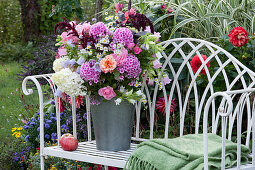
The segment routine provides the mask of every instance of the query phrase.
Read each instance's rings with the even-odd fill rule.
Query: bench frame
[[[168,55],[163,51],[156,55],[160,58],[164,57],[165,59],[162,69],[168,68],[174,77],[171,83],[171,89],[168,95],[165,87],[162,83],[162,88],[165,100],[166,108],[165,134],[164,138],[168,138],[169,130],[170,107],[174,94],[178,95],[179,108],[181,117],[180,122],[180,136],[185,135],[183,134],[184,124],[184,119],[189,97],[191,91],[197,92],[196,78],[199,76],[199,72],[204,68],[208,81],[208,85],[200,101],[198,95],[195,93],[196,109],[196,118],[195,133],[198,134],[199,130],[199,124],[202,111],[203,111],[204,156],[204,168],[208,170],[208,145],[207,147],[208,117],[209,113],[213,114],[212,127],[212,133],[217,133],[219,119],[221,118],[222,139],[222,169],[225,169],[225,140],[231,140],[233,124],[237,122],[237,169],[255,169],[255,104],[254,100],[251,96],[255,90],[253,87],[255,83],[255,73],[250,70],[229,53],[216,45],[206,41],[192,38],[177,38],[160,43],[166,48],[171,45],[174,49]],[[44,159],[48,156],[53,156],[76,160],[86,162],[105,165],[106,170],[108,166],[123,168],[129,156],[136,149],[136,144],[132,144],[130,150],[126,151],[117,152],[99,151],[95,149],[95,141],[92,141],[91,134],[91,120],[89,96],[86,96],[87,124],[88,136],[88,141],[79,143],[78,150],[72,152],[64,151],[60,148],[58,139],[58,145],[53,147],[44,147],[44,123],[43,100],[43,94],[41,86],[38,79],[45,79],[49,84],[54,95],[57,91],[57,87],[51,79],[52,74],[29,76],[24,79],[22,84],[22,88],[25,95],[32,95],[33,89],[27,89],[27,82],[32,81],[35,85],[37,89],[39,97],[40,121],[40,151],[41,169],[44,170]],[[252,139],[252,164],[246,165],[241,165],[240,155],[241,153],[241,126],[244,107],[247,107],[247,115],[248,123],[246,141],[246,146],[249,146],[250,139]],[[150,139],[153,139],[155,106],[157,94],[160,85],[155,84],[154,91],[151,97],[149,88],[146,84],[146,75],[141,89],[147,95],[150,117]],[[178,78],[183,68],[188,68],[191,80],[184,102],[181,101],[180,87]],[[136,104],[136,122],[134,136],[131,140],[138,141],[144,141],[149,140],[140,137],[139,123],[140,124],[141,101]],[[219,74],[223,75],[227,87],[227,91],[215,92],[212,83]],[[60,98],[56,96],[54,98],[56,107],[57,127],[57,134],[59,140],[61,136],[60,121]],[[189,61],[196,53],[202,62],[202,64],[197,73],[193,73]],[[233,64],[237,72],[238,76],[230,83],[224,67],[229,64]],[[183,62],[177,72],[170,61],[177,52],[181,55]],[[76,118],[75,97],[71,95],[72,107],[73,129],[73,135],[77,138],[76,127]],[[208,68],[204,66],[213,58],[219,65],[219,69],[211,76]],[[202,48],[207,48],[211,53],[205,61],[201,58],[201,52]],[[238,81],[242,83],[243,89],[237,90],[232,89]],[[185,45],[189,45],[192,50],[187,55],[182,49]],[[250,76],[250,84],[247,85],[243,77],[245,74]],[[218,56],[221,52],[226,56],[227,60],[222,62]],[[234,107],[233,98],[240,94],[239,102]],[[221,103],[216,109],[215,98],[222,97]],[[208,100],[205,96],[210,94]],[[251,99],[253,99],[253,103],[251,103]],[[210,113],[210,107],[212,111]]]

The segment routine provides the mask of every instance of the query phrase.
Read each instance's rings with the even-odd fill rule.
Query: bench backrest
[[[255,83],[255,73],[249,69],[229,53],[225,50],[214,44],[203,40],[188,38],[179,38],[166,41],[161,43],[164,47],[166,49],[157,55],[164,63],[161,69],[168,72],[169,76],[172,80],[171,83],[165,86],[161,77],[158,78],[161,84],[155,82],[153,87],[146,84],[146,76],[143,85],[143,91],[146,93],[148,101],[148,108],[150,120],[150,139],[155,137],[154,126],[155,128],[156,107],[157,97],[163,94],[166,108],[164,137],[169,138],[169,121],[172,114],[170,110],[173,98],[177,104],[177,109],[174,114],[177,114],[180,119],[179,127],[179,135],[185,135],[185,124],[190,123],[184,118],[189,114],[193,114],[195,123],[194,128],[195,126],[194,132],[197,133],[201,132],[202,121],[201,116],[203,112],[204,106],[208,98],[214,93],[218,91],[228,91],[240,89],[248,89],[253,87]],[[246,139],[246,145],[248,145],[250,137],[252,116],[254,109],[251,99],[250,93],[245,93],[243,97],[235,95],[231,96],[236,100],[233,112],[229,117],[228,124],[228,138],[230,141],[237,115],[241,113],[245,113],[246,120],[245,124],[248,124],[243,131],[247,130]],[[216,133],[220,116],[217,110],[220,105],[226,109],[227,109],[226,100],[222,99],[218,101],[213,100],[210,113],[212,124],[207,126],[212,127],[212,132]],[[137,107],[137,111],[135,137],[137,139],[141,138],[140,125],[140,120],[142,104],[138,102]],[[191,65],[191,61],[196,54],[202,63],[198,70],[194,72]],[[204,62],[202,55],[206,55],[207,58]]]

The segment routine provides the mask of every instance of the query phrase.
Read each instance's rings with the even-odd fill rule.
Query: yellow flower
[[[15,132],[11,135],[13,136],[17,134],[17,132]]]
[[[17,138],[19,138],[21,136],[21,132],[17,132],[15,136]]]
[[[23,130],[23,127],[19,127],[19,128],[16,129],[18,130]]]
[[[18,129],[16,128],[12,128],[12,132],[16,131]]]

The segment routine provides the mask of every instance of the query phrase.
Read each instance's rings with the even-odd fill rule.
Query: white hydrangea
[[[53,70],[56,72],[58,72],[62,70],[63,69],[62,62],[66,61],[68,58],[69,57],[65,56],[60,58],[59,58],[54,61],[53,64]]]
[[[59,90],[63,92],[64,92],[70,96],[77,96],[81,95],[82,96],[86,95],[86,87],[82,85],[85,82],[81,79],[80,75],[75,72],[72,72],[69,68],[65,68],[60,71],[53,74],[51,80],[57,85]]]

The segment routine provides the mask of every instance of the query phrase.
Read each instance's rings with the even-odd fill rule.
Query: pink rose
[[[153,68],[155,69],[163,67],[162,66],[160,62],[158,61],[160,60],[154,60],[153,63]]]
[[[104,97],[106,100],[110,100],[116,96],[116,94],[113,89],[112,87],[108,86],[107,87],[101,88],[99,89],[98,93],[99,95]]]
[[[127,45],[128,49],[132,49],[135,45],[135,43],[130,43]]]
[[[134,48],[134,53],[137,54],[138,54],[143,51],[137,46]]]
[[[123,65],[126,61],[127,59],[128,51],[124,48],[123,47],[121,51],[123,52],[119,55],[117,54],[113,54],[113,56],[115,60],[116,61],[118,66],[119,66]]]

